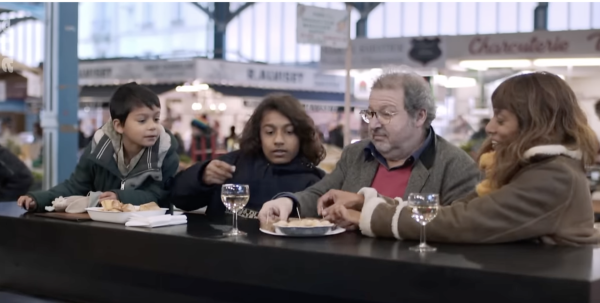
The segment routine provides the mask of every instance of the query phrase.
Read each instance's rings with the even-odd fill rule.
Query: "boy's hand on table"
[[[99,201],[108,200],[118,200],[116,193],[109,191],[107,192],[103,192],[99,197]]]
[[[37,205],[33,198],[29,196],[20,196],[17,202],[19,207],[21,207],[28,211],[34,211],[37,209]]]

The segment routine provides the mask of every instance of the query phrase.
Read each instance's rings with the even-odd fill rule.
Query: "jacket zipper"
[[[155,171],[159,171],[161,169],[148,169],[150,170],[146,170],[131,176],[129,178],[135,177],[142,174],[149,172]],[[125,188],[125,184],[128,178],[123,178],[121,182],[121,188],[119,189],[124,190]]]

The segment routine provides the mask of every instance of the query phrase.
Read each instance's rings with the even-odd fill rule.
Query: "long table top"
[[[392,302],[439,302],[450,299],[459,299],[463,302],[597,302],[600,298],[600,249],[591,247],[575,248],[545,246],[530,244],[492,245],[453,245],[430,243],[438,248],[438,252],[423,255],[407,250],[416,242],[408,242],[367,238],[355,232],[320,238],[286,238],[261,234],[256,220],[240,220],[240,229],[249,233],[245,237],[225,238],[220,235],[228,228],[231,219],[211,220],[204,216],[188,214],[188,224],[150,229],[98,222],[72,222],[27,215],[13,203],[0,203],[0,288],[68,300],[88,302],[196,302],[200,299],[207,302]]]

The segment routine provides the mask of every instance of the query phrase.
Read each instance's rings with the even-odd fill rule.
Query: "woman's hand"
[[[353,230],[357,229],[360,221],[361,212],[353,209],[347,209],[344,205],[340,204],[335,204],[323,211],[323,218],[335,224],[340,227],[344,228],[348,230]]]

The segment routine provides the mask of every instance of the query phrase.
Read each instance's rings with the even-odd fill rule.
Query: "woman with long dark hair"
[[[194,210],[207,206],[207,216],[224,215],[226,209],[220,198],[221,185],[225,183],[248,184],[250,188],[250,199],[244,210],[237,215],[248,218],[255,218],[263,203],[272,199],[277,193],[301,191],[319,181],[325,173],[316,166],[325,158],[325,151],[312,120],[306,113],[299,101],[290,95],[274,94],[266,97],[256,109],[245,126],[240,141],[240,150],[229,153],[215,160],[209,160],[196,164],[179,174],[174,181],[171,201],[177,207],[184,210]]]

